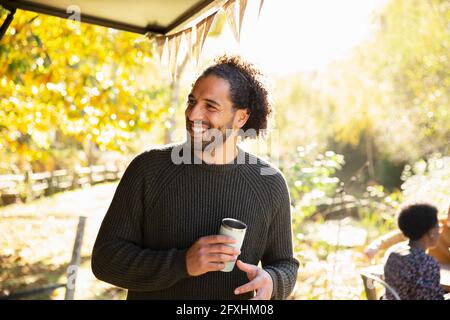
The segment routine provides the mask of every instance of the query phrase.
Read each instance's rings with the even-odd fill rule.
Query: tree
[[[169,95],[166,79],[162,77],[152,56],[152,43],[144,37],[125,32],[18,10],[14,20],[0,45],[0,148],[19,157],[23,161],[48,160],[54,150],[73,146],[89,152],[93,145],[102,150],[113,150],[128,151],[131,142],[142,133],[150,130],[167,111]],[[6,11],[2,9],[0,17],[4,18]]]
[[[438,0],[396,0],[388,2],[378,16],[377,29],[372,39],[362,44],[348,62],[336,69],[336,90],[342,98],[339,104],[343,120],[337,130],[337,140],[359,143],[358,138],[366,134],[372,138],[380,151],[399,161],[412,160],[438,152],[449,153],[450,131],[450,5],[448,1]]]

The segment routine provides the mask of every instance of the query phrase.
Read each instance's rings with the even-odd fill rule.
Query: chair
[[[374,285],[374,282],[380,283],[381,285],[393,295],[396,300],[401,300],[401,299],[398,293],[388,284],[379,276],[363,270],[360,274],[362,278],[366,294],[368,300],[378,300],[377,295],[376,289]]]

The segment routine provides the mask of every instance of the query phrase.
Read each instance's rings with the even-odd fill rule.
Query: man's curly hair
[[[200,77],[204,77],[212,75],[228,81],[230,88],[230,98],[234,108],[239,109],[249,109],[249,118],[243,127],[244,137],[255,138],[261,136],[263,130],[268,128],[269,117],[273,111],[269,101],[268,92],[262,81],[262,74],[253,64],[243,61],[241,57],[237,56],[230,56],[224,55],[215,59],[215,64],[207,68]]]

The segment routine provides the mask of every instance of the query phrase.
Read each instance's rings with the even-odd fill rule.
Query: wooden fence
[[[43,196],[48,196],[61,191],[71,190],[82,187],[89,186],[104,182],[109,182],[119,180],[122,176],[126,166],[105,165],[107,166],[101,166],[79,167],[71,170],[65,169],[35,173],[30,171],[23,174],[16,174],[0,175],[0,206],[5,205],[19,201],[27,202]]]

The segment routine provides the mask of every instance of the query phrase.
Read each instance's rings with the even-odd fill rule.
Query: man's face
[[[202,77],[198,79],[189,95],[185,113],[186,117],[186,127],[191,144],[195,149],[204,151],[207,146],[212,142],[219,145],[225,142],[227,138],[231,135],[232,129],[239,129],[239,121],[236,120],[237,113],[241,114],[245,110],[235,110],[230,99],[230,87],[228,81],[212,75],[206,77]],[[222,141],[216,141],[217,138]]]

